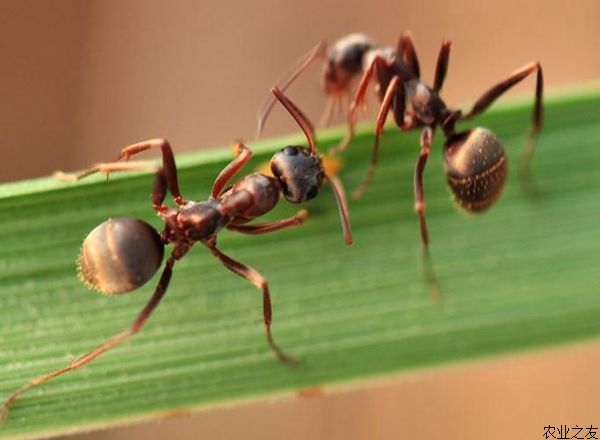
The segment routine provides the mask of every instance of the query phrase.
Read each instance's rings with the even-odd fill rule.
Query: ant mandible
[[[126,163],[120,162],[149,149],[158,148],[162,154],[162,165],[157,170],[151,198],[154,209],[166,224],[160,235],[153,227],[139,219],[127,218],[110,219],[97,227],[85,238],[78,261],[80,278],[90,287],[109,295],[126,293],[141,287],[155,274],[162,262],[165,244],[173,244],[173,249],[166,261],[157,286],[149,301],[128,328],[62,368],[37,377],[7,397],[0,408],[0,421],[6,417],[12,403],[29,390],[50,380],[86,365],[140,331],[167,291],[175,263],[186,255],[196,242],[200,242],[231,271],[244,278],[263,291],[263,318],[267,344],[278,360],[295,366],[296,360],[285,354],[275,343],[271,333],[272,311],[268,280],[256,270],[224,254],[217,246],[217,235],[223,228],[246,234],[263,234],[299,225],[308,218],[305,209],[289,218],[256,224],[246,223],[271,211],[278,204],[281,193],[291,203],[300,203],[314,198],[325,180],[329,181],[337,201],[346,244],[352,243],[348,211],[342,186],[337,177],[327,175],[318,156],[309,122],[299,109],[278,89],[273,89],[273,93],[296,121],[307,137],[309,148],[298,146],[288,146],[275,153],[270,163],[274,177],[259,173],[246,175],[232,186],[225,188],[229,181],[251,159],[252,151],[240,142],[235,145],[235,159],[223,169],[214,182],[210,198],[201,202],[186,201],[180,193],[174,156],[169,143],[161,138],[130,145],[122,149],[116,162],[99,164],[72,177],[77,180],[95,173],[145,169],[144,165],[137,162]],[[177,206],[174,210],[163,204],[168,190]]]
[[[284,91],[298,78],[311,63],[317,59],[324,59],[322,78],[323,88],[328,98],[327,103],[321,121],[321,125],[329,125],[332,115],[342,109],[342,101],[347,100],[351,91],[352,84],[361,77],[373,58],[378,55],[387,59],[394,55],[394,49],[390,47],[376,48],[371,38],[363,33],[352,33],[338,39],[328,48],[324,41],[319,43],[295,63],[287,74],[279,82],[277,87]],[[274,95],[269,94],[258,112],[257,139],[261,135],[266,121],[275,103]]]

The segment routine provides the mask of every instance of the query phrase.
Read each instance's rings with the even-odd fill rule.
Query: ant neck
[[[440,119],[440,126],[444,132],[447,139],[455,134],[455,125],[457,121],[461,119],[462,115],[462,110],[454,110],[449,108],[445,108],[442,113]]]

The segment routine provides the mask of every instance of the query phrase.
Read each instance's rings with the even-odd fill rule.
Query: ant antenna
[[[308,119],[299,108],[288,99],[278,87],[275,87],[270,90],[291,115],[295,120],[304,133],[308,141],[311,154],[316,154],[316,150],[314,136],[314,128]]]
[[[305,71],[315,59],[323,57],[325,55],[326,43],[325,41],[321,41],[306,54],[296,62],[289,72],[285,74],[283,78],[278,83],[277,88],[284,91]],[[257,126],[256,139],[260,138],[262,134],[266,120],[275,104],[275,100],[270,93],[265,99],[261,107],[257,116]]]

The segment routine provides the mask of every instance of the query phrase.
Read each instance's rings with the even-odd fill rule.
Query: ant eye
[[[286,155],[290,156],[294,156],[298,154],[298,148],[294,146],[287,146],[282,150]]]

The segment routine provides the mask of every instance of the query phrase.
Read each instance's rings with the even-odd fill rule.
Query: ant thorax
[[[372,63],[375,57],[378,56],[385,60],[387,63],[392,63],[397,53],[395,48],[391,47],[384,47],[382,48],[373,48],[369,50],[364,54],[362,63],[362,67],[363,71],[367,70]]]
[[[405,85],[405,108],[401,130],[408,131],[419,127],[434,126],[445,105],[436,92],[424,83],[416,79],[407,82]]]
[[[224,215],[219,208],[221,203],[218,199],[200,202],[188,202],[176,213],[175,222],[178,231],[190,241],[199,241],[207,238],[213,235],[224,227],[230,220],[227,215]]]

